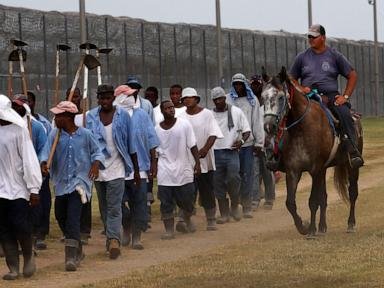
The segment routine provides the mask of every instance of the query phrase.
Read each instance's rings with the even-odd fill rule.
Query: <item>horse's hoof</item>
[[[316,240],[317,239],[316,234],[311,233],[307,235],[306,238],[308,240]]]
[[[348,227],[346,233],[356,233],[356,227],[353,225],[348,225]]]
[[[326,234],[326,231],[318,231],[317,236],[322,236],[323,238]]]

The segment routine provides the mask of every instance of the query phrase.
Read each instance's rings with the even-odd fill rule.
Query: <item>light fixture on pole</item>
[[[375,116],[378,116],[378,109],[379,89],[379,68],[378,47],[377,26],[377,0],[368,0],[368,4],[372,5],[373,7],[374,28],[374,70],[375,68],[374,77],[375,86],[374,93],[375,91],[374,98]]]

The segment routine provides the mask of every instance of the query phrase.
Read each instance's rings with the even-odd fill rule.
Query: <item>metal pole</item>
[[[312,1],[310,0],[308,0],[308,27],[312,26]]]
[[[217,51],[218,71],[219,85],[223,87],[224,85],[223,69],[222,56],[222,42],[221,25],[221,21],[220,4],[220,0],[216,0],[216,18],[217,38]]]
[[[80,25],[80,43],[84,43],[87,41],[86,28],[86,24],[85,7],[85,0],[79,0]]]
[[[375,0],[373,2],[374,23],[374,65],[375,73],[374,71],[375,85],[375,116],[378,116],[378,109],[379,89],[379,66],[378,47],[377,26],[377,1]]]

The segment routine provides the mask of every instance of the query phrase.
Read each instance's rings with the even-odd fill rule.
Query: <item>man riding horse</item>
[[[348,101],[354,90],[357,80],[357,74],[351,64],[341,53],[326,45],[326,35],[324,27],[316,23],[310,27],[307,35],[310,47],[304,51],[298,54],[290,70],[290,74],[294,83],[301,88],[303,93],[310,93],[312,89],[316,89],[320,95],[323,95],[328,107],[338,119],[341,125],[341,138],[343,146],[348,153],[351,167],[356,168],[361,167],[364,163],[362,156],[357,148],[357,142],[353,120],[350,111],[351,104]],[[340,74],[348,80],[343,94],[338,93],[338,83],[337,79]],[[301,79],[301,85],[297,82]]]

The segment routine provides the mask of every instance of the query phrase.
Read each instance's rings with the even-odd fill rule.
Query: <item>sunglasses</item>
[[[319,37],[320,37],[320,35],[315,37],[311,35],[308,35],[308,39],[315,39]]]

